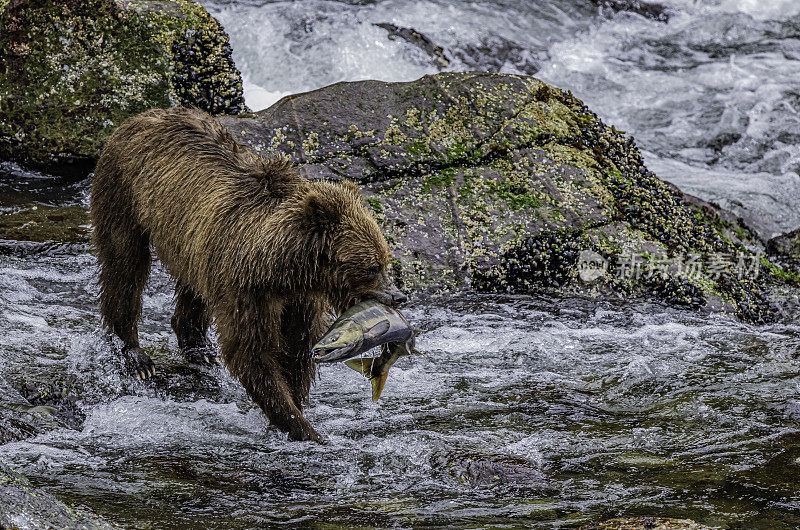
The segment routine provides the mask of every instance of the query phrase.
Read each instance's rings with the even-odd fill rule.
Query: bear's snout
[[[379,302],[388,306],[395,307],[407,301],[407,296],[401,291],[391,282],[387,282],[378,289],[365,298],[373,298]]]

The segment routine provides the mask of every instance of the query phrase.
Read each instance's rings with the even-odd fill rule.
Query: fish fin
[[[356,358],[345,361],[345,364],[349,367],[359,372],[366,377],[371,377],[372,366],[374,359],[372,358]]]
[[[372,397],[374,402],[378,401],[380,397],[385,384],[388,377],[388,371],[382,375],[375,377],[371,379],[372,389]]]
[[[421,355],[427,357],[427,355],[415,348],[412,348],[411,351],[414,355],[415,354]]]
[[[364,332],[365,337],[367,334],[371,337],[377,337],[387,332],[390,328],[390,323],[384,319]]]

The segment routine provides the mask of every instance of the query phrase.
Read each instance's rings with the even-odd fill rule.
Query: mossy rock
[[[88,173],[93,167],[105,139],[123,119],[149,108],[179,104],[196,106],[213,113],[238,113],[245,109],[240,74],[233,63],[228,38],[220,24],[196,2],[189,0],[61,0],[7,0],[0,3],[0,115],[0,160],[11,160],[54,173]]]
[[[791,270],[800,280],[800,248],[800,228],[791,232],[773,238],[769,240],[766,246],[766,252],[776,261],[787,265],[787,269]]]
[[[636,518],[618,518],[596,523],[581,526],[579,530],[711,530],[713,528],[687,519],[678,519],[658,517],[638,517]]]
[[[16,472],[0,460],[0,528],[61,528],[104,529],[117,528],[85,510],[70,507],[65,504],[46,491],[36,488],[22,475]]]
[[[520,293],[551,289],[655,298],[680,307],[725,309],[752,323],[775,318],[764,289],[770,281],[783,281],[770,262],[761,263],[757,252],[764,245],[734,216],[715,205],[684,194],[648,171],[633,138],[606,125],[572,94],[530,77],[487,73],[442,73],[403,83],[368,81],[335,84],[315,91],[286,97],[270,108],[251,115],[219,118],[237,138],[261,154],[283,154],[293,159],[307,178],[352,179],[359,183],[395,254],[394,269],[403,287],[409,290],[460,288]],[[612,267],[589,286],[580,278],[580,263],[588,250]],[[614,273],[627,253],[637,253],[645,260],[639,277],[616,277]],[[703,262],[690,271],[682,266],[662,267],[661,261],[698,255]],[[743,256],[755,265],[749,278],[738,273],[736,260]]]
[[[0,214],[0,240],[19,241],[41,243],[47,242],[60,243],[87,243],[89,238],[89,218],[87,209],[80,206],[53,207],[49,206],[35,206],[13,213]]]

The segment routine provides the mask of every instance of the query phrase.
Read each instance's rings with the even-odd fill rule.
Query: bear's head
[[[389,270],[391,255],[386,241],[371,211],[367,208],[357,185],[348,181],[342,183],[314,182],[303,200],[304,221],[320,243],[318,264],[322,266],[315,275],[334,310],[340,313],[362,300],[374,299],[386,305],[395,306],[405,301],[406,297],[393,283]]]

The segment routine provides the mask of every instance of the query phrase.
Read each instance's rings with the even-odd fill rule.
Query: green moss
[[[447,187],[453,185],[458,169],[456,168],[446,168],[438,171],[424,175],[423,188],[423,192],[430,192],[434,189]]]
[[[371,208],[376,214],[383,213],[383,208],[380,200],[374,197],[370,197],[365,199],[365,201]]]
[[[16,213],[0,215],[0,239],[23,241],[42,242],[50,241],[59,242],[88,242],[88,227],[89,221],[87,209],[78,206],[64,207],[53,207],[39,206]]]
[[[785,270],[768,260],[767,258],[762,256],[760,259],[761,264],[770,275],[782,282],[796,285],[800,285],[800,276],[796,272]]]
[[[241,80],[230,59],[229,45],[221,27],[198,3],[187,0],[173,0],[169,2],[129,2],[123,7],[112,0],[88,0],[80,2],[52,2],[48,0],[31,0],[6,9],[0,15],[0,27],[9,29],[0,33],[0,101],[0,158],[16,160],[39,167],[57,167],[62,163],[90,167],[108,134],[127,117],[152,107],[167,107],[175,103],[192,104],[213,112],[230,101],[229,109],[241,104]],[[193,97],[193,90],[209,92],[208,98]],[[191,54],[196,58],[190,66],[184,58]]]
[[[533,191],[527,186],[527,183],[521,183],[508,180],[501,181],[495,180],[491,180],[486,183],[487,189],[493,196],[506,202],[511,209],[515,211],[525,208],[536,209],[540,208],[543,204],[543,199],[541,194]]]

